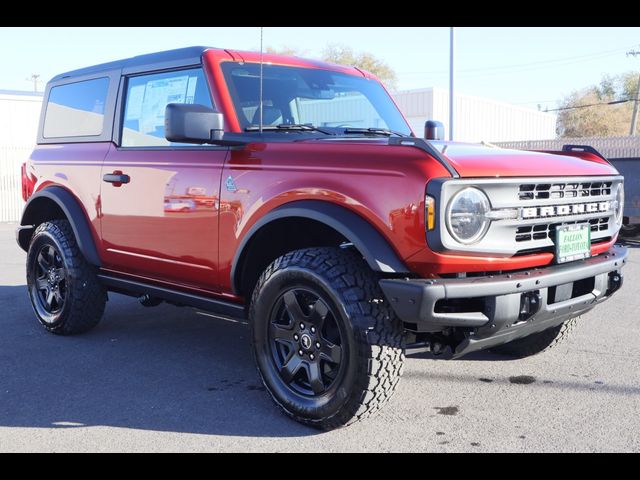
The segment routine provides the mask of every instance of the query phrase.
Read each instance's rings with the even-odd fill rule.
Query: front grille
[[[487,193],[492,210],[500,212],[493,216],[485,236],[474,244],[464,245],[456,241],[445,228],[440,230],[438,240],[443,250],[466,253],[509,256],[528,255],[540,252],[554,252],[557,226],[586,223],[590,225],[592,245],[602,241],[610,241],[618,231],[614,215],[614,192],[623,179],[619,176],[579,176],[554,177],[458,179],[448,180],[441,183],[439,221],[445,224],[447,206],[451,198],[458,192],[467,187],[475,187]],[[429,242],[437,246],[437,241],[428,237]]]
[[[579,182],[557,183],[540,183],[536,184],[532,183],[520,185],[518,195],[519,200],[553,199],[576,198],[585,198],[589,197],[611,195],[612,182],[608,181],[604,182]]]
[[[554,239],[556,228],[561,225],[569,225],[584,222],[570,221],[568,222],[556,223],[532,225],[517,227],[515,235],[515,241],[519,243],[535,240],[543,240],[547,238]],[[591,226],[591,232],[595,232],[608,230],[609,224],[609,217],[601,217],[588,220]]]

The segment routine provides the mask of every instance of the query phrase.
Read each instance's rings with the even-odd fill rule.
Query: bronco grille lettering
[[[545,218],[557,216],[576,215],[587,213],[601,213],[610,211],[611,202],[607,201],[602,202],[584,203],[579,204],[554,206],[534,207],[521,208],[521,218],[526,219]]]

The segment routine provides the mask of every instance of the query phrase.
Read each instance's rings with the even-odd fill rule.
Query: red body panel
[[[448,176],[446,169],[434,160],[430,160],[418,149],[383,146],[377,141],[357,141],[323,141],[291,143],[252,144],[241,150],[232,151],[222,177],[232,176],[238,190],[232,193],[223,188],[221,192],[220,239],[220,271],[223,287],[229,288],[231,262],[242,239],[256,221],[277,206],[296,200],[315,199],[339,204],[367,219],[389,242],[401,258],[407,258],[425,247],[424,196],[426,181],[430,178]]]
[[[39,145],[32,153],[26,167],[27,175],[31,175],[35,178],[34,193],[51,185],[57,185],[65,188],[77,198],[87,217],[98,252],[101,248],[100,221],[98,213],[100,209],[100,177],[103,161],[111,145],[110,143],[105,142],[101,143],[88,143],[53,145]]]
[[[105,160],[102,175],[119,171],[132,177],[130,183],[120,186],[101,182],[101,212],[102,246],[100,253],[106,268],[156,278],[211,290],[218,289],[218,216],[217,201],[219,196],[220,178],[227,150],[212,148],[194,150],[120,149],[112,146]],[[205,196],[210,201],[202,201]]]

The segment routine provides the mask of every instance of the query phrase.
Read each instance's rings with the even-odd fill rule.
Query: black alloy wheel
[[[307,288],[292,288],[283,293],[274,305],[269,326],[269,340],[273,362],[283,382],[295,393],[310,396],[321,395],[332,389],[343,372],[343,345],[346,346],[335,315],[320,294]]]
[[[57,314],[61,312],[63,308],[67,294],[67,272],[61,254],[55,246],[50,244],[45,244],[39,250],[36,256],[36,261],[32,267],[34,269],[33,276],[35,280],[32,286],[33,291],[32,295],[35,300],[34,305],[38,313],[45,322],[51,323]]]

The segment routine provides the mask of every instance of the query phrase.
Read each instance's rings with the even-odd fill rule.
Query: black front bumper
[[[458,357],[471,352],[505,343],[550,328],[587,311],[608,298],[622,285],[622,275],[619,271],[626,262],[628,252],[626,247],[614,246],[606,253],[579,261],[511,273],[478,277],[443,279],[384,279],[380,281],[381,288],[398,316],[418,332],[437,332],[449,327],[459,327],[465,330],[465,339],[454,348],[453,357]]]

